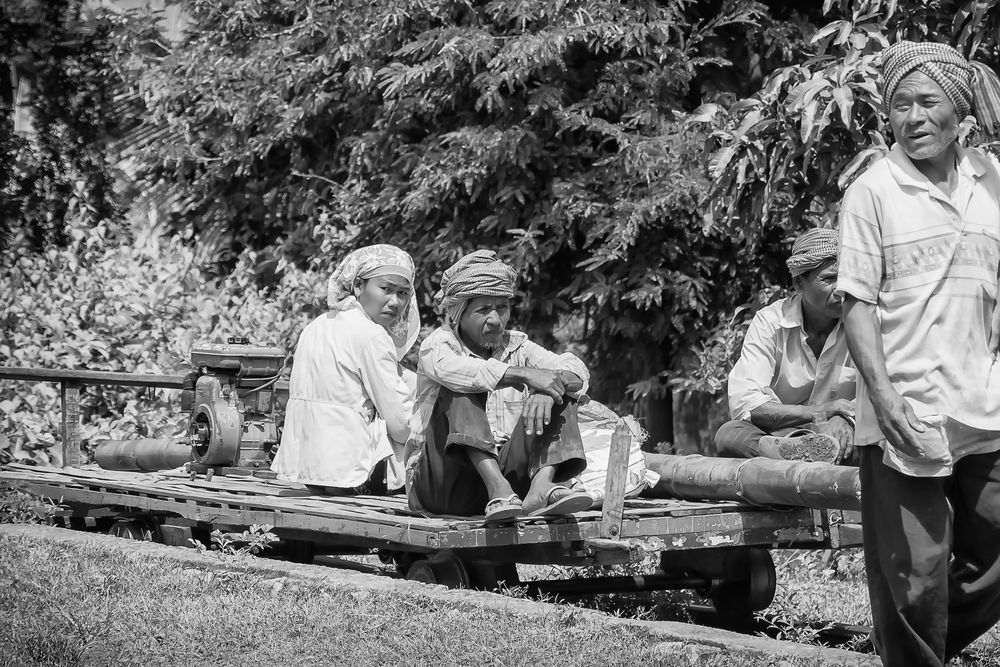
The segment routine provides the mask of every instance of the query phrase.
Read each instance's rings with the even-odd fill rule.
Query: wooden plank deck
[[[0,484],[18,487],[53,501],[95,507],[107,506],[174,515],[209,524],[246,526],[264,523],[283,529],[333,536],[345,543],[419,550],[499,548],[552,543],[568,544],[602,539],[602,514],[598,511],[581,512],[569,517],[526,518],[500,526],[484,526],[481,517],[425,517],[409,510],[402,495],[383,497],[334,497],[310,495],[300,484],[254,478],[218,478],[193,480],[178,472],[141,473],[103,470],[94,466],[71,468],[46,468],[11,464],[0,468]],[[641,542],[654,548],[677,549],[748,545],[775,546],[821,546],[826,541],[822,531],[817,531],[814,511],[803,508],[775,510],[731,502],[698,502],[664,499],[633,499],[624,501],[619,539]]]

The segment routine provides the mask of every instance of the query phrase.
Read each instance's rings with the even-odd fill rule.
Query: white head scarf
[[[347,255],[338,265],[328,282],[327,304],[332,311],[343,311],[353,307],[358,303],[353,291],[356,281],[387,275],[396,275],[406,278],[413,286],[415,270],[413,261],[409,254],[397,247],[386,244],[378,244],[358,249]],[[394,342],[397,352],[397,359],[402,359],[412,346],[418,337],[420,324],[415,288],[411,293],[410,301],[401,311],[399,316],[387,329]]]

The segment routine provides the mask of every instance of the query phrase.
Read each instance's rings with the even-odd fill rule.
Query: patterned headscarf
[[[334,311],[343,311],[353,307],[358,302],[352,290],[356,282],[380,276],[393,275],[404,277],[413,285],[415,272],[413,261],[409,254],[395,246],[384,244],[378,244],[357,249],[346,256],[338,265],[328,282],[327,303],[329,308]],[[388,331],[396,346],[397,358],[401,359],[411,348],[419,334],[420,322],[415,290],[412,291],[408,305],[402,309],[397,320],[388,327]]]
[[[806,273],[820,266],[829,260],[837,258],[839,241],[837,232],[827,228],[814,228],[800,235],[793,244],[791,256],[786,260],[786,264],[793,277]]]
[[[951,46],[939,43],[918,43],[907,41],[900,41],[883,51],[883,81],[882,94],[884,102],[887,106],[903,78],[915,71],[925,74],[940,86],[954,106],[960,121],[973,112],[977,119],[981,130],[991,141],[1000,131],[1000,78],[985,64],[974,61],[970,62]]]
[[[513,298],[516,273],[513,268],[502,262],[494,251],[484,250],[477,250],[463,257],[445,271],[442,276],[440,289],[435,296],[435,300],[449,322],[457,323],[465,306],[472,297],[486,296]]]

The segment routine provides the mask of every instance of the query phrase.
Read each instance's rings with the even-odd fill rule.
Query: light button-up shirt
[[[730,411],[732,419],[749,420],[751,412],[770,401],[786,405],[816,405],[835,399],[854,400],[857,374],[849,355],[844,331],[839,320],[831,331],[818,358],[808,344],[803,323],[801,295],[795,295],[775,302],[758,311],[749,325],[740,357],[728,376],[728,394]]]

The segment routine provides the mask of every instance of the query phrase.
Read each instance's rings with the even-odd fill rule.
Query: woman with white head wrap
[[[283,479],[302,482],[326,493],[337,494],[399,488],[402,484],[402,449],[408,435],[408,421],[412,406],[412,392],[398,363],[414,343],[419,331],[419,318],[413,286],[414,266],[409,254],[394,246],[382,244],[360,248],[341,260],[328,284],[328,311],[306,326],[299,338],[295,354],[281,444],[271,468]]]

